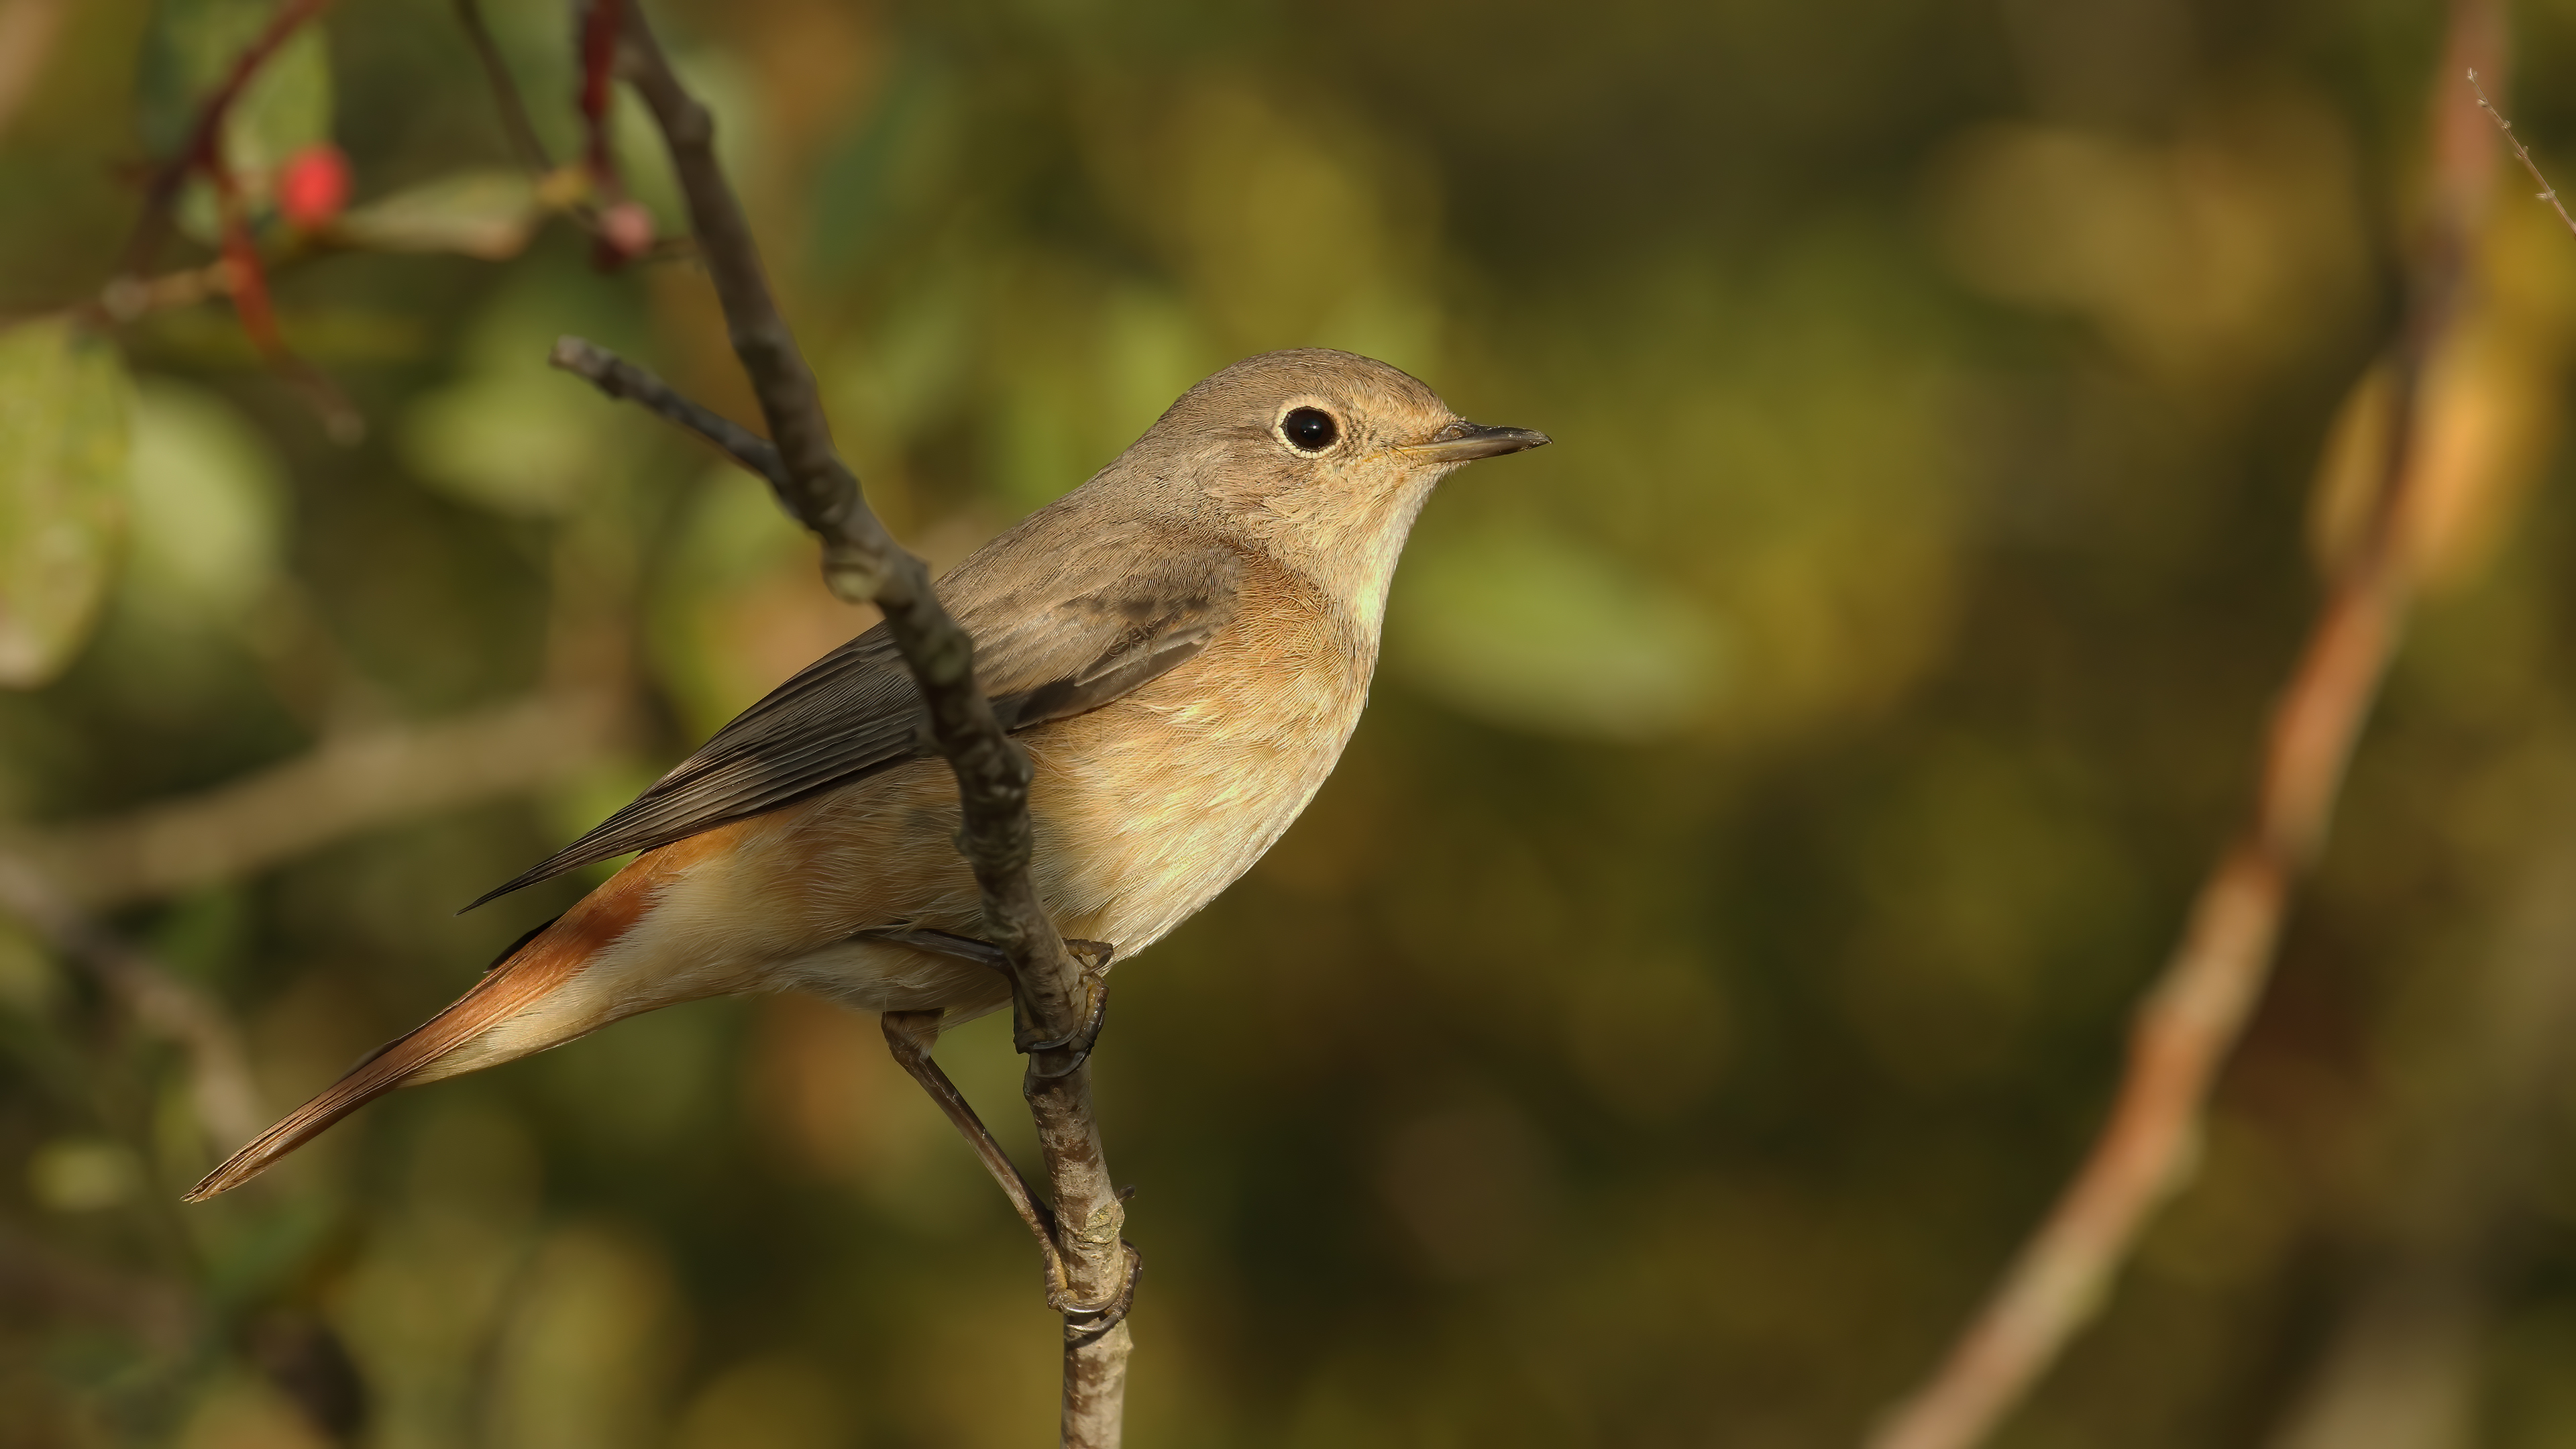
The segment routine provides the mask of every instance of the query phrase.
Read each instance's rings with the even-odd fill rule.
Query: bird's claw
[[[1115,948],[1107,943],[1067,938],[1064,943],[1068,950],[1083,959],[1082,978],[1087,996],[1083,1021],[1071,1032],[1059,1038],[1040,1040],[1024,1039],[1016,1043],[1020,1051],[1031,1056],[1028,1072],[1030,1083],[1060,1079],[1084,1065],[1104,1025],[1108,1000],[1107,973]],[[1070,1051],[1069,1059],[1043,1070],[1037,1054]]]
[[[1129,1241],[1119,1240],[1125,1259],[1124,1279],[1115,1297],[1105,1304],[1087,1305],[1074,1301],[1063,1282],[1060,1266],[1050,1261],[1047,1306],[1065,1316],[1068,1347],[1084,1347],[1095,1341],[1125,1319],[1132,1306],[1142,1271],[1141,1253]]]

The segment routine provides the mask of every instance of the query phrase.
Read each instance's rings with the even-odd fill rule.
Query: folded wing
[[[1018,730],[1104,706],[1197,655],[1236,615],[1242,566],[1240,554],[1212,540],[1182,541],[1148,528],[1111,528],[1073,539],[1051,537],[1052,510],[997,540],[940,581],[936,590],[975,640],[977,674],[1005,730]],[[847,784],[901,762],[935,754],[921,697],[883,623],[827,654],[751,707],[642,795],[565,849],[473,902],[468,908],[582,866],[653,848]]]

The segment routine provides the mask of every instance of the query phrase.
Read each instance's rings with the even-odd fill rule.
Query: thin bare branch
[[[2400,634],[2413,587],[2416,463],[2422,373],[2454,322],[2492,171],[2495,134],[2466,106],[2444,101],[2435,111],[2436,198],[2430,231],[2411,277],[2408,316],[2396,345],[2392,440],[2366,537],[2334,584],[2273,716],[2252,821],[2223,854],[2201,888],[2188,928],[2133,1024],[2127,1067],[2111,1116],[2085,1163],[1932,1378],[1894,1410],[1870,1439],[1872,1449],[1966,1449],[1987,1439],[2100,1304],[2146,1221],[2183,1183],[2213,1082],[2265,988],[2294,884],[2324,841],[2341,782]],[[2458,73],[2501,49],[2500,20],[2489,0],[2454,0],[2444,75]]]
[[[493,91],[495,102],[501,110],[504,129],[524,168],[539,179],[554,171],[554,164],[536,130],[524,98],[487,23],[478,0],[454,0],[458,19]]]
[[[980,888],[986,931],[1002,952],[1013,987],[1017,1042],[1030,1059],[1026,1090],[1048,1166],[1063,1281],[1049,1289],[1065,1320],[1064,1443],[1091,1449],[1116,1445],[1130,1338],[1123,1318],[1136,1283],[1137,1258],[1121,1239],[1124,1205],[1108,1173],[1090,1098],[1085,1028],[1106,988],[1079,968],[1039,903],[1028,869],[1034,846],[1027,808],[1030,762],[1002,730],[974,678],[971,639],[938,602],[925,564],[896,544],[866,506],[855,478],[835,452],[815,380],[776,304],[744,213],[715,155],[713,118],[675,76],[638,3],[624,3],[618,68],[644,101],[667,142],[699,249],[724,311],[732,347],[749,376],[786,476],[779,492],[794,514],[823,541],[825,579],[845,599],[876,602],[929,707],[933,735],[958,781],[963,821],[959,840]]]
[[[631,401],[697,435],[770,483],[793,513],[791,491],[795,485],[777,449],[765,439],[677,391],[656,374],[580,337],[560,337],[549,357],[549,365],[585,379],[610,397]]]
[[[727,317],[730,341],[749,375],[788,477],[782,496],[799,519],[824,542],[826,580],[846,600],[877,603],[929,706],[935,736],[958,778],[964,807],[966,852],[985,897],[985,913],[1035,1019],[1020,1025],[1049,1039],[1072,1034],[1086,1005],[1080,972],[1038,903],[1025,870],[1033,848],[1026,810],[1029,763],[1001,729],[973,677],[971,640],[936,599],[924,563],[898,546],[867,507],[853,476],[834,450],[813,375],[778,310],[746,220],[713,151],[714,119],[673,75],[639,9],[629,6],[626,55],[629,75],[669,142],[704,260]]]
[[[2489,100],[2474,68],[2465,71],[2468,82],[2477,96],[2478,104],[2505,136],[2517,159],[2541,190],[2535,197],[2549,204],[2572,234],[2576,234],[2576,217],[2571,217],[2556,189],[2541,172],[2528,150],[2514,132],[2513,124]]]

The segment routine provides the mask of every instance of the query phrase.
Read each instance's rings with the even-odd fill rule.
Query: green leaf
[[[1420,538],[1405,560],[1389,610],[1388,657],[1396,672],[1467,712],[1513,727],[1566,737],[1639,742],[1682,734],[1705,718],[1725,685],[1726,649],[1719,623],[1692,599],[1596,546],[1525,520],[1500,520],[1477,531]]]
[[[332,227],[332,239],[350,247],[393,252],[451,252],[488,260],[503,260],[523,250],[542,214],[533,184],[524,174],[514,171],[482,170],[459,173],[398,192],[344,213]]]
[[[132,431],[130,477],[133,517],[123,595],[140,615],[182,630],[238,624],[270,586],[282,563],[289,506],[283,468],[268,440],[229,402],[212,392],[165,380],[147,379],[138,391]]]
[[[318,24],[306,24],[272,56],[242,93],[226,121],[226,160],[254,195],[265,196],[276,171],[301,149],[332,139],[333,92],[326,39]]]
[[[116,350],[67,319],[50,319],[0,332],[0,686],[25,688],[43,684],[65,668],[91,630],[125,530],[132,386]]]

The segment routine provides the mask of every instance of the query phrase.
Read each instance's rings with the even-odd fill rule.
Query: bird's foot
[[[1084,1017],[1072,1032],[1056,1038],[1039,1038],[1037,1027],[1027,1019],[1025,1003],[1016,1003],[1014,1045],[1022,1054],[1050,1054],[1045,1070],[1033,1059],[1030,1068],[1032,1082],[1058,1079],[1079,1068],[1086,1060],[1105,1022],[1108,995],[1106,977],[1116,952],[1114,944],[1068,937],[1062,942],[1077,961],[1085,991]],[[880,927],[854,932],[854,939],[882,941],[974,962],[1009,976],[1010,964],[1000,947],[976,938],[920,927]],[[1070,1057],[1053,1056],[1069,1050]]]
[[[1119,1244],[1123,1254],[1125,1270],[1119,1290],[1104,1304],[1084,1304],[1074,1299],[1064,1282],[1060,1258],[1049,1256],[1047,1305],[1064,1316],[1068,1347],[1083,1347],[1095,1341],[1123,1320],[1131,1309],[1142,1270],[1141,1253],[1122,1237]]]
[[[1034,1039],[1034,1030],[1024,1025],[1015,1034],[1015,1047],[1032,1057],[1028,1070],[1030,1083],[1059,1079],[1084,1065],[1105,1023],[1108,995],[1107,974],[1116,951],[1110,943],[1067,938],[1063,944],[1079,960],[1086,997],[1083,1021],[1070,1033],[1054,1039]],[[1039,1054],[1068,1053],[1041,1064]]]

